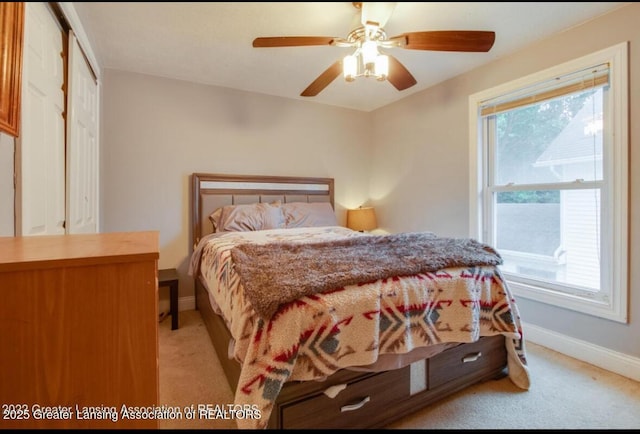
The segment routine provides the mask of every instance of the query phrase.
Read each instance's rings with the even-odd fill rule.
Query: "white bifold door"
[[[67,233],[94,233],[98,231],[98,177],[99,173],[98,160],[98,101],[97,82],[80,47],[74,34],[69,32],[69,85],[67,97],[68,105],[67,128]]]
[[[65,129],[64,114],[65,104],[64,83],[63,32],[45,3],[35,2],[25,2],[25,12],[22,83],[21,125],[16,152],[16,173],[18,177],[16,185],[16,235],[65,234]]]
[[[72,31],[65,32],[46,2],[25,2],[25,9],[22,94],[21,132],[16,149],[16,235],[41,235],[98,232],[98,86]],[[64,47],[66,40],[69,45],[66,59]]]

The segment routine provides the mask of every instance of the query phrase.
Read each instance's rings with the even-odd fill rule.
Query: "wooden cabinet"
[[[157,421],[137,416],[123,419],[122,406],[157,409],[159,404],[157,275],[158,233],[152,231],[99,234],[59,235],[0,238],[0,377],[0,428],[158,428]],[[53,409],[48,413],[39,412],[46,407]],[[84,408],[97,411],[83,413]]]
[[[19,132],[19,128],[21,89],[22,58],[24,19],[24,2],[1,2],[0,7],[0,132],[4,132],[16,137]]]

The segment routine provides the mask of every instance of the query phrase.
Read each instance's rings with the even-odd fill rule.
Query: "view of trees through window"
[[[594,291],[599,289],[599,229],[600,198],[598,189],[584,189],[575,183],[600,180],[602,176],[602,88],[567,95],[498,113],[493,118],[495,129],[493,180],[491,184],[499,188],[494,192],[495,246],[504,253],[506,271],[522,276],[575,286]],[[589,264],[593,268],[582,267],[577,264]]]
[[[564,97],[518,109],[504,112],[496,115],[497,173],[496,184],[520,183],[523,172],[530,175],[525,183],[534,183],[539,179],[547,182],[552,181],[553,173],[549,180],[549,167],[544,167],[545,174],[536,175],[532,173],[531,163],[537,160],[575,117],[578,112],[585,106],[585,102],[594,92],[590,91]],[[520,192],[501,196],[502,200],[513,202],[524,202],[523,198],[528,195]],[[539,199],[542,203],[551,201],[553,195],[542,194],[533,196],[529,195],[528,199]]]

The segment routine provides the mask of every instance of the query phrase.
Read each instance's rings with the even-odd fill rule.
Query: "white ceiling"
[[[393,48],[389,52],[405,65],[416,79],[418,84],[399,92],[389,83],[362,78],[348,84],[339,76],[316,97],[300,97],[300,93],[330,65],[353,50],[331,46],[252,48],[252,42],[255,37],[276,36],[326,36],[346,38],[360,12],[349,2],[100,2],[73,2],[74,6],[101,67],[154,75],[367,111],[373,110],[516,51],[535,42],[601,15],[628,3],[624,2],[476,2],[399,2],[384,29],[389,37],[407,32],[435,30],[487,30],[496,32],[495,44],[488,53],[436,52]]]

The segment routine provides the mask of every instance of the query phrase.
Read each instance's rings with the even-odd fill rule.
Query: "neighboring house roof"
[[[535,167],[547,166],[559,164],[580,163],[587,161],[593,161],[594,155],[597,160],[602,160],[602,122],[603,118],[602,97],[602,88],[599,88],[594,94],[592,98],[588,99],[582,108],[571,121],[558,135],[534,163]]]

